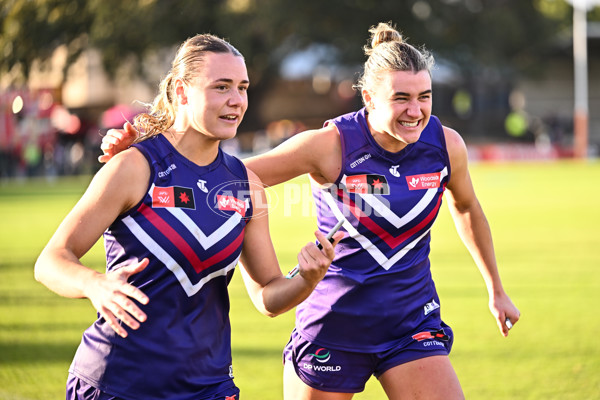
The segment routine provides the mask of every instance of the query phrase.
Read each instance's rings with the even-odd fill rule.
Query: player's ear
[[[369,91],[368,90],[363,88],[361,91],[362,99],[363,97],[363,102],[367,108],[368,110],[373,109],[372,97]]]
[[[174,86],[175,88],[175,93],[177,101],[178,104],[182,104],[183,105],[187,104],[187,87],[185,83],[180,79],[176,79]]]

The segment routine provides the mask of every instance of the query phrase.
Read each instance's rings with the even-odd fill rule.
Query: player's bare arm
[[[117,216],[135,205],[142,197],[146,188],[150,172],[146,160],[137,150],[131,149],[119,155],[99,171],[80,200],[63,221],[37,260],[35,268],[35,278],[50,289],[63,296],[75,298],[87,297],[116,332],[122,336],[126,336],[126,330],[118,324],[117,318],[133,329],[137,329],[146,316],[142,311],[131,299],[135,299],[143,304],[148,302],[147,297],[138,289],[127,283],[127,277],[144,269],[147,264],[147,260],[122,268],[115,272],[108,274],[100,273],[83,265],[79,260],[96,242]]]
[[[506,294],[502,285],[497,266],[490,227],[486,217],[475,193],[468,169],[468,162],[466,145],[458,133],[450,128],[444,127],[445,136],[451,167],[451,176],[447,188],[447,195],[448,205],[459,234],[473,258],[481,273],[486,284],[489,296],[489,304],[490,310],[496,319],[500,330],[505,337],[508,333],[509,328],[506,323],[507,318],[513,325],[519,318],[519,312]]]
[[[335,125],[331,124],[320,129],[305,131],[294,136],[270,151],[243,160],[244,164],[259,176],[264,184],[270,186],[285,182],[298,176],[308,173],[319,183],[327,183],[335,181],[339,174],[341,167],[341,144],[338,131]],[[137,137],[137,131],[129,123],[125,123],[124,129],[110,129],[103,138],[101,146],[103,153],[99,158],[99,162],[106,162],[120,152],[128,148]]]
[[[332,245],[320,231],[316,233],[317,240],[322,243],[323,249],[319,250],[314,243],[310,243],[303,247],[298,255],[298,262],[300,266],[300,275],[293,279],[286,279],[282,273],[269,234],[266,197],[260,180],[252,171],[248,171],[251,188],[251,198],[253,205],[253,217],[246,227],[241,257],[242,273],[247,289],[256,308],[264,314],[272,317],[280,314],[294,307],[306,298],[325,274],[334,256],[334,247],[342,236],[341,232]]]
[[[295,177],[308,173],[319,183],[329,183],[335,181],[341,169],[341,143],[336,126],[332,124],[320,129],[306,131],[293,136],[275,148],[263,154],[248,158],[243,160],[246,166],[258,175],[265,185],[272,186],[289,180]]]

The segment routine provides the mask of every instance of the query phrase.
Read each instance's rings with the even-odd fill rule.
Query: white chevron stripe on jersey
[[[361,194],[357,193],[354,195],[358,196],[371,206],[371,208],[397,228],[404,226],[418,216],[434,199],[437,193],[438,188],[432,188],[426,190],[424,195],[418,203],[407,213],[402,217],[400,217],[391,210],[388,205],[384,204],[376,195],[370,194]],[[440,173],[440,182],[447,176],[448,172],[447,166]],[[347,177],[345,174],[341,181],[345,183]]]
[[[241,220],[242,216],[238,213],[233,213],[227,221],[216,230],[207,236],[192,220],[183,210],[176,207],[169,207],[168,209],[192,234],[196,238],[198,242],[204,249],[208,249],[227,235],[236,227]],[[152,196],[155,184],[151,184],[149,194]]]
[[[431,228],[427,229],[418,237],[402,248],[390,258],[386,257],[368,238],[360,234],[348,220],[344,216],[337,206],[336,202],[331,192],[322,189],[322,194],[331,211],[335,216],[338,221],[343,219],[344,221],[343,227],[350,235],[354,239],[369,253],[382,268],[388,270],[418,244],[419,241],[429,232]]]
[[[230,270],[234,269],[238,262],[239,256],[231,263],[225,267],[205,276],[195,284],[192,283],[185,272],[179,264],[157,243],[147,234],[131,216],[126,216],[122,221],[140,242],[160,261],[173,273],[186,293],[188,297],[195,295],[206,283],[215,278],[221,276],[225,276]]]
[[[186,227],[194,236],[204,249],[208,249],[227,235],[238,225],[242,218],[241,214],[234,212],[228,220],[216,230],[207,237],[202,231],[183,210],[175,207],[167,208],[179,221],[183,223]]]

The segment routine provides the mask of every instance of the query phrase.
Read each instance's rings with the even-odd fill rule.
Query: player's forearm
[[[282,276],[274,279],[267,285],[263,288],[257,296],[258,301],[254,303],[260,311],[267,316],[274,317],[290,310],[298,305],[308,297],[316,285],[309,282],[299,275],[292,279],[287,279]]]
[[[56,293],[62,296],[72,298],[82,298],[87,297],[86,292],[86,288],[94,279],[99,273],[82,265],[74,255],[66,250],[49,249],[45,248],[36,262],[34,271],[35,279]]]
[[[474,209],[461,212],[454,210],[453,215],[457,230],[461,239],[469,251],[483,278],[490,296],[503,293],[503,289],[497,266],[491,231],[489,224],[483,212],[480,207],[475,207]]]

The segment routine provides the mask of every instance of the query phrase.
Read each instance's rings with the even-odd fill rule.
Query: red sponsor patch
[[[235,197],[227,195],[217,195],[217,201],[218,209],[222,211],[234,211],[238,213],[243,217],[245,217],[246,206],[246,202]]]
[[[367,181],[367,175],[365,174],[363,175],[356,175],[347,177],[346,182],[346,187],[348,192],[352,193],[367,194],[369,189]]]
[[[152,207],[171,207],[195,209],[195,205],[193,193],[193,189],[184,187],[173,186],[171,187],[154,187],[152,194]]]
[[[443,341],[447,341],[450,339],[448,335],[446,335],[443,329],[439,329],[441,330],[430,331],[426,331],[420,332],[412,336],[413,339],[419,341],[419,342],[425,340],[431,339],[435,339]]]
[[[385,177],[381,175],[371,174],[363,174],[361,175],[354,175],[346,177],[345,187],[346,185],[346,191],[350,193],[367,194],[381,194],[385,195],[390,193],[388,182]]]
[[[441,175],[438,171],[437,173],[422,174],[418,175],[406,176],[406,180],[408,185],[409,190],[421,190],[426,189],[439,188],[441,183]]]
[[[412,336],[413,339],[419,341],[425,340],[428,339],[432,339],[435,337],[430,333],[432,332],[421,332]]]

